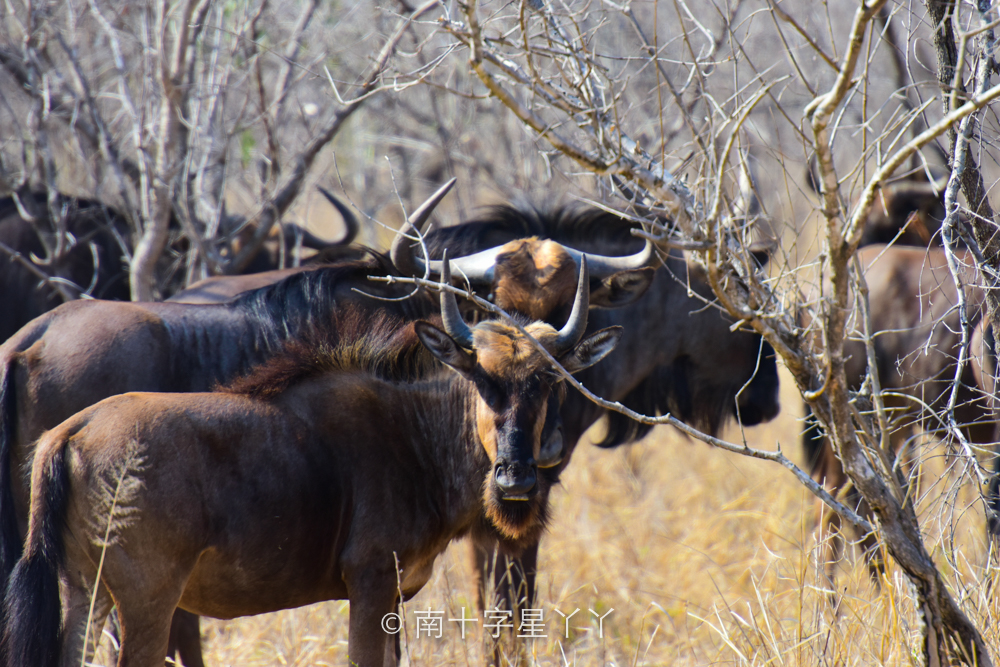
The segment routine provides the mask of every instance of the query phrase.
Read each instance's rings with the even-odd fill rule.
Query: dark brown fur
[[[263,276],[229,277],[214,281],[242,293],[249,281],[260,280],[264,286],[222,305],[154,304],[125,304],[97,301],[70,303],[32,322],[0,349],[0,410],[9,427],[0,430],[0,495],[0,520],[5,571],[9,572],[20,551],[20,537],[26,522],[28,480],[19,472],[26,471],[36,437],[77,411],[108,396],[129,391],[204,391],[230,382],[286,346],[288,338],[309,336],[309,345],[318,344],[315,335],[327,336],[338,331],[345,317],[338,314],[345,304],[356,303],[366,310],[390,310],[408,319],[427,316],[438,309],[423,293],[402,301],[375,301],[354,291],[399,298],[411,293],[410,286],[387,286],[367,280],[369,274],[393,274],[385,257],[366,250],[367,259],[330,265],[272,272]],[[614,284],[616,299],[636,286]],[[558,470],[543,473],[557,480]],[[350,340],[349,333],[333,340]],[[41,373],[42,367],[56,372]]]
[[[37,318],[0,347],[0,561],[5,579],[18,558],[27,518],[29,465],[37,438],[45,431],[82,409],[106,397],[130,391],[207,391],[220,383],[226,383],[283,350],[290,339],[325,337],[336,341],[335,313],[347,303],[357,302],[362,309],[391,310],[398,316],[411,320],[437,311],[436,303],[423,294],[400,302],[377,301],[354,292],[354,288],[395,298],[411,293],[408,288],[381,286],[368,280],[368,274],[387,273],[387,263],[374,254],[367,261],[347,262],[318,268],[308,273],[296,272],[287,280],[224,305],[195,305],[168,303],[134,303],[95,300],[69,302]],[[201,664],[197,643],[182,648],[182,657],[189,667]]]
[[[598,302],[610,309],[592,309],[589,322],[590,331],[611,325],[624,326],[623,338],[611,360],[581,373],[580,381],[597,394],[648,415],[667,412],[710,433],[717,433],[728,419],[741,418],[747,426],[771,420],[779,411],[777,367],[772,349],[758,334],[731,330],[732,320],[704,303],[715,300],[702,274],[687,264],[679,254],[671,254],[640,278],[650,282],[637,299],[629,286],[639,279],[638,273],[613,277],[600,285],[591,284],[591,303]],[[642,241],[631,234],[632,224],[623,218],[596,208],[556,208],[543,211],[498,205],[476,220],[433,232],[425,239],[432,258],[440,257],[445,248],[453,256],[463,256],[524,237],[550,239],[582,251],[611,255],[629,255],[642,249]],[[481,574],[480,605],[533,606],[538,544],[530,546],[518,561],[505,558],[503,548],[485,531],[474,543],[474,558]],[[570,392],[561,412],[566,454],[559,469],[563,469],[586,430],[603,416],[608,427],[601,445],[613,447],[638,440],[651,429],[618,413],[604,411],[576,392]],[[522,306],[517,292],[497,288],[497,278],[507,274],[496,268],[493,290],[497,303]],[[543,315],[538,309],[534,314],[557,326],[567,317],[565,306]],[[522,259],[522,274],[533,275],[532,266],[537,260]]]
[[[557,242],[531,238],[507,243],[498,257],[494,275],[494,286],[493,291],[495,302],[520,312],[532,319],[550,321],[564,319],[569,315],[562,312],[572,301],[576,288],[577,266]]]
[[[879,191],[879,195],[866,222],[861,245],[896,243],[902,245],[925,247],[933,245],[941,246],[940,230],[945,216],[943,190],[937,191],[932,184],[920,179],[907,179],[887,184]]]

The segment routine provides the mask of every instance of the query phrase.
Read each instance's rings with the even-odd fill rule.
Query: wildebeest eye
[[[542,383],[540,378],[536,376],[526,383],[523,389],[523,394],[529,401],[533,401],[541,395],[542,387]]]
[[[475,384],[480,395],[486,403],[489,408],[495,412],[500,412],[503,406],[504,400],[504,396],[495,382],[487,378],[478,378]]]

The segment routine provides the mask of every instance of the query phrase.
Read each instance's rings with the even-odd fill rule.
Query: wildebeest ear
[[[446,333],[430,323],[423,321],[417,321],[414,325],[416,333],[423,345],[439,360],[467,378],[471,378],[477,364],[475,354],[464,350]]]
[[[630,305],[643,295],[652,283],[655,273],[655,267],[645,267],[640,269],[620,271],[602,280],[599,285],[591,290],[589,303],[591,307],[616,308]]]
[[[601,330],[584,338],[569,352],[558,360],[568,372],[575,373],[597,363],[613,350],[619,342],[623,332],[623,328],[619,326],[613,326]]]

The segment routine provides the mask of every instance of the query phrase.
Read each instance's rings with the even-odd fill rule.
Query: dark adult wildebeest
[[[127,258],[130,251],[131,231],[125,219],[113,209],[94,201],[57,195],[56,204],[69,236],[66,246],[45,264],[40,263],[46,254],[40,235],[54,237],[58,224],[53,221],[46,194],[36,192],[20,196],[21,206],[36,222],[24,218],[13,197],[0,199],[0,342],[8,338],[33,319],[64,302],[64,297],[46,277],[58,280],[69,298],[80,296],[77,287],[92,298],[112,300],[130,300]],[[343,238],[332,242],[325,241],[294,224],[283,224],[282,231],[286,256],[299,246],[318,251],[306,262],[318,263],[342,257],[358,233],[359,225],[349,209],[321,187],[321,192],[342,215],[346,229]],[[283,251],[277,241],[268,241],[244,271],[255,272],[274,270]],[[242,235],[254,232],[251,227],[246,227]],[[237,247],[241,242],[238,237],[234,242]]]
[[[940,246],[942,242],[940,234],[945,215],[944,202],[944,192],[948,177],[930,176],[929,170],[920,165],[910,175],[886,181],[882,184],[864,225],[861,246],[891,243],[921,247]],[[819,194],[816,160],[811,160],[806,176],[806,183],[812,192]]]
[[[341,216],[344,226],[344,234],[335,241],[322,239],[295,223],[284,222],[277,226],[277,233],[272,233],[248,264],[240,270],[239,274],[252,274],[277,270],[282,266],[288,266],[302,248],[317,251],[303,260],[302,264],[321,264],[339,260],[360,258],[352,245],[360,230],[359,222],[349,207],[324,188],[317,186],[319,191]],[[233,255],[252,240],[256,230],[240,217],[228,218],[228,226],[236,228],[227,242],[229,246],[225,250]],[[219,300],[205,300],[206,304]]]
[[[548,490],[536,468],[549,397],[559,382],[546,357],[516,327],[490,320],[470,328],[462,321],[453,293],[442,293],[443,331],[423,320],[400,331],[401,320],[361,317],[348,344],[324,350],[324,338],[279,357],[225,391],[206,394],[133,393],[109,398],[64,422],[41,439],[33,468],[31,516],[25,552],[12,577],[4,603],[8,623],[3,645],[8,665],[67,666],[80,664],[92,593],[97,583],[97,633],[113,603],[123,627],[120,665],[160,667],[166,654],[171,615],[176,607],[223,618],[262,613],[333,599],[350,599],[349,663],[361,667],[396,663],[395,646],[383,629],[382,618],[395,610],[400,594],[410,598],[429,580],[434,560],[455,537],[486,528],[513,549],[536,538],[545,526]],[[585,337],[588,303],[584,262],[571,316],[561,331],[543,323],[524,323],[526,330],[571,373],[591,366],[612,350],[622,331],[617,326]],[[105,539],[108,510],[101,493],[124,477],[110,540]],[[414,337],[454,374],[422,370]]]
[[[960,352],[962,332],[957,292],[942,248],[872,245],[857,251],[869,288],[869,304],[877,369],[885,404],[891,415],[893,447],[896,453],[909,444],[916,429],[947,437],[946,427],[929,416],[930,411],[940,412],[947,404]],[[869,511],[849,482],[825,435],[811,422],[803,437],[803,448],[813,476],[836,495],[847,488],[845,502],[867,515]],[[955,419],[971,443],[992,443],[994,427],[984,396],[977,390],[972,363],[965,367],[959,388]],[[846,375],[852,389],[860,390],[868,371],[867,355],[861,334],[864,330],[859,312],[852,323],[852,337],[845,343]],[[829,537],[825,558],[828,581],[834,581],[833,569],[842,544],[840,517],[820,504],[820,524]],[[963,276],[968,299],[966,314],[971,324],[977,321],[984,298],[968,251],[959,251],[958,258],[968,269]],[[871,535],[860,537],[875,576],[882,565],[872,550],[876,543]]]
[[[6,340],[29,321],[63,302],[63,298],[52,284],[44,284],[43,276],[68,281],[62,285],[72,298],[78,296],[77,287],[95,298],[110,299],[129,299],[129,285],[122,244],[127,236],[127,226],[118,214],[94,201],[61,197],[56,198],[64,220],[66,232],[70,235],[69,245],[55,254],[47,264],[39,265],[32,257],[43,259],[47,253],[38,234],[55,235],[57,225],[52,221],[46,195],[42,192],[20,196],[22,207],[38,221],[33,223],[23,217],[13,197],[0,198],[0,341]]]
[[[670,253],[653,275],[652,284],[640,300],[623,299],[621,308],[592,311],[590,319],[592,329],[621,324],[625,332],[615,354],[605,363],[580,374],[580,381],[599,396],[617,401],[644,414],[669,413],[709,433],[716,434],[729,417],[740,419],[747,426],[771,420],[779,411],[777,367],[771,348],[758,334],[731,330],[731,319],[706,303],[714,298],[699,270],[687,264],[679,254]],[[472,262],[470,256],[484,248],[522,237],[550,238],[565,246],[612,256],[640,253],[644,242],[631,235],[631,224],[621,217],[596,209],[558,209],[548,213],[499,206],[480,219],[430,233],[425,240],[433,258],[445,250],[463,257],[455,263],[468,273],[476,273],[475,267],[497,267],[484,273],[493,283],[489,292],[496,301],[510,297],[501,280],[513,274],[551,280],[553,276],[515,248],[512,262],[489,263],[489,252]],[[570,392],[561,413],[566,452],[562,468],[585,431],[604,415],[608,428],[599,446],[613,447],[640,439],[651,429],[618,413],[605,411],[576,392]],[[528,546],[519,562],[511,563],[502,558],[492,563],[493,577],[500,597],[530,607],[533,599],[538,543]],[[633,275],[606,280],[610,303],[627,294],[626,285],[637,277]],[[538,303],[535,314],[558,326],[566,312]],[[476,544],[478,565],[489,563],[496,551],[491,544]],[[404,267],[413,262],[417,272],[423,265],[414,249],[408,258],[394,252],[394,264]]]
[[[898,243],[896,244],[926,247],[933,245],[941,245],[940,232],[945,216],[944,201],[944,189],[947,179],[932,182],[924,178],[908,178],[887,183],[879,190],[879,195],[865,224],[861,245]]]

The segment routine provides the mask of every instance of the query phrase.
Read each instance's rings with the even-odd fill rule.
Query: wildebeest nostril
[[[497,486],[508,500],[527,499],[526,495],[536,486],[536,468],[532,459],[530,465],[518,464],[504,465],[498,463],[495,468],[495,479]]]

